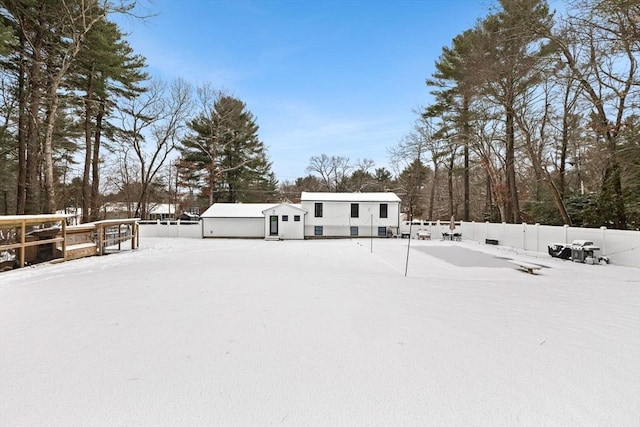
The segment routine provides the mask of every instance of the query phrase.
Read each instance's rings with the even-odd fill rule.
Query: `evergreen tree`
[[[119,98],[129,98],[137,96],[142,90],[139,84],[148,78],[144,71],[145,61],[143,57],[134,54],[115,23],[104,20],[97,23],[88,33],[84,44],[78,54],[69,84],[84,94],[80,108],[83,119],[85,150],[82,184],[82,202],[83,222],[98,219],[100,205],[99,196],[100,172],[100,150],[103,136],[111,137],[117,131],[108,119]]]
[[[398,177],[398,182],[402,188],[401,197],[403,204],[409,220],[416,218],[421,218],[425,211],[424,206],[424,188],[428,175],[428,168],[424,165],[420,159],[416,159],[402,171]]]
[[[220,201],[229,202],[246,202],[274,200],[277,192],[277,183],[267,156],[266,148],[258,136],[258,126],[252,113],[246,109],[245,103],[238,99],[219,92],[208,114],[202,113],[189,123],[191,133],[183,140],[180,149],[184,161],[191,162],[204,172],[205,189],[209,194],[209,204]]]
[[[12,54],[17,66],[15,72],[17,85],[18,111],[18,152],[19,172],[17,190],[17,213],[53,212],[57,207],[55,171],[56,142],[54,138],[60,110],[66,108],[62,95],[69,72],[85,42],[88,32],[110,12],[126,12],[135,5],[127,1],[115,3],[102,0],[87,1],[71,0],[64,2],[57,0],[5,0],[3,4],[5,13],[17,35],[18,43]],[[40,186],[44,189],[44,200],[40,200]]]
[[[516,105],[529,88],[538,83],[539,73],[536,67],[540,62],[540,58],[549,52],[541,42],[541,37],[537,31],[533,30],[531,26],[544,27],[552,25],[553,19],[545,0],[498,0],[502,9],[484,19],[478,28],[475,47],[477,54],[472,63],[482,85],[481,92],[489,100],[502,108],[504,116],[505,164],[505,174],[508,197],[506,201],[506,221],[516,223],[520,223],[520,215],[516,169]]]

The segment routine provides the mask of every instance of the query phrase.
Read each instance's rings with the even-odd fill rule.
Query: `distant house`
[[[135,212],[135,207],[134,203],[116,202],[108,202],[103,204],[100,209],[102,218],[107,219],[117,219],[130,218],[134,216]]]
[[[176,215],[176,204],[159,203],[157,204],[150,204],[148,210],[148,214],[149,220],[168,220],[175,219]]]
[[[305,237],[309,238],[328,237],[385,237],[390,234],[397,235],[400,223],[400,199],[396,194],[388,192],[370,193],[328,193],[302,192],[301,199],[301,208],[309,212],[305,227]]]
[[[278,204],[238,203],[215,203],[201,215],[203,237],[287,239],[297,239],[331,237],[386,237],[391,234],[397,235],[399,226],[400,199],[393,193],[322,193],[302,192],[301,204],[283,203]]]

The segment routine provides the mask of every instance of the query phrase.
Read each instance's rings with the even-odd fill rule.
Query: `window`
[[[282,215],[282,221],[284,222],[288,221],[288,215]]]
[[[351,206],[351,218],[358,218],[359,216],[359,204],[355,203],[352,203]]]
[[[382,203],[381,205],[380,203],[380,208],[379,217],[382,218],[387,218],[388,216],[388,204],[384,203]]]
[[[323,204],[321,203],[315,203],[315,207],[314,214],[315,217],[322,217],[323,215]]]
[[[386,237],[387,233],[387,228],[385,227],[378,227],[378,237]]]
[[[317,236],[322,236],[323,234],[323,226],[314,226],[314,235]]]
[[[300,215],[294,215],[294,220],[295,222],[299,222],[300,220]]]
[[[358,227],[356,226],[351,226],[350,229],[350,235],[353,236],[358,236]]]

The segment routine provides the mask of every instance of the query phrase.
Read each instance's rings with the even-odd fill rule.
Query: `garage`
[[[265,216],[263,211],[278,205],[273,203],[269,204],[250,203],[246,204],[238,203],[215,203],[210,207],[201,215],[202,227],[202,234],[204,238],[265,238]]]

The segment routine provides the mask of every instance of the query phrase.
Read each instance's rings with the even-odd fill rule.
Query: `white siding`
[[[303,210],[287,204],[281,204],[268,209],[264,211],[264,236],[270,236],[270,217],[274,215],[278,217],[278,237],[283,240],[298,239],[304,239],[305,212]],[[295,221],[295,216],[300,216],[300,221]],[[288,220],[284,221],[282,216],[287,216]]]
[[[395,235],[399,226],[399,202],[376,202],[371,201],[361,202],[326,201],[301,201],[302,208],[308,212],[304,231],[305,237],[314,237],[315,226],[323,226],[323,237],[349,237],[351,233],[351,227],[358,227],[358,237],[378,236],[378,227],[390,227]],[[359,207],[358,218],[351,218],[351,203],[357,203]],[[315,203],[322,203],[323,209],[322,217],[315,217]],[[387,218],[380,218],[380,207],[382,203],[387,203]]]
[[[202,218],[203,233],[203,237],[219,237],[242,238],[264,238],[264,217],[257,218]]]

